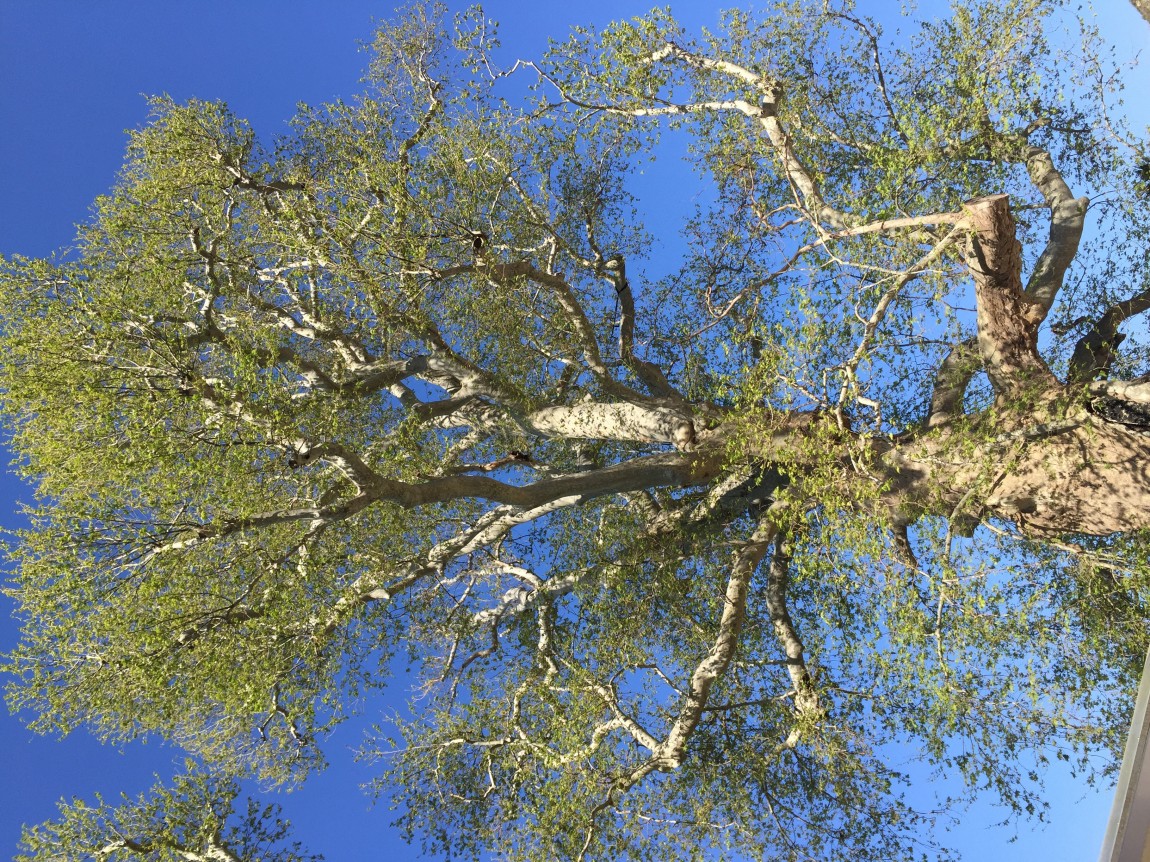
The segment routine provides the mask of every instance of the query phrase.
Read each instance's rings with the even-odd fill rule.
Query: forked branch
[[[683,762],[688,741],[696,728],[707,705],[711,689],[724,674],[731,661],[738,644],[738,636],[745,617],[748,585],[753,574],[780,531],[778,520],[787,503],[778,501],[770,505],[760,519],[754,532],[735,554],[723,599],[723,607],[717,632],[711,648],[693,672],[678,714],[657,752],[660,769],[677,768]]]
[[[1068,377],[1068,383],[1087,383],[1109,372],[1115,358],[1117,348],[1124,337],[1117,329],[1123,322],[1150,309],[1150,287],[1126,300],[1112,305],[1097,319],[1088,331],[1078,342],[1072,355]]]

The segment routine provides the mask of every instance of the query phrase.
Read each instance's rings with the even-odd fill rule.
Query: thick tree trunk
[[[979,355],[997,396],[994,410],[973,416],[961,414],[961,394],[949,380],[928,424],[938,432],[915,438],[882,454],[881,460],[891,471],[891,494],[905,516],[928,511],[975,523],[988,515],[1014,519],[1024,533],[1037,537],[1069,533],[1104,535],[1150,527],[1150,439],[1142,433],[1150,429],[1150,409],[1141,403],[1140,388],[1108,383],[1104,392],[1079,380],[1065,386],[1051,372],[1037,349],[1037,332],[1048,307],[1025,293],[1022,286],[1020,249],[1007,195],[995,195],[972,201],[965,206],[971,232],[966,257],[975,285]]]
[[[1094,414],[1083,399],[1057,398],[1043,392],[1044,406],[1031,414],[1008,413],[994,421],[944,428],[897,442],[875,438],[869,441],[868,482],[879,480],[885,488],[880,501],[895,523],[909,523],[926,514],[948,517],[967,528],[989,517],[1013,520],[1024,534],[1037,538],[1076,533],[1102,536],[1150,527],[1150,438],[1135,427]],[[804,470],[802,453],[810,450],[809,429],[821,420],[813,414],[788,417],[785,423],[749,447],[751,456],[766,463],[785,463],[792,476]],[[728,428],[721,426],[706,437],[704,446],[692,455],[698,475],[703,464],[710,464],[710,474],[723,469]],[[847,453],[859,451],[859,440],[848,437],[841,442],[843,483],[855,481],[858,461]],[[746,436],[745,424],[728,434]],[[778,426],[770,417],[764,417],[763,426]],[[1060,385],[1054,394],[1065,395]]]
[[[1007,195],[994,195],[969,202],[965,207],[970,237],[965,256],[974,280],[977,309],[977,357],[970,342],[957,347],[941,367],[929,417],[924,428],[891,440],[871,437],[863,447],[870,451],[868,471],[884,483],[883,503],[896,523],[908,523],[925,514],[949,516],[963,534],[988,516],[1013,520],[1023,533],[1037,538],[1076,533],[1100,536],[1150,528],[1150,384],[1118,381],[1061,383],[1038,352],[1037,333],[1048,307],[1024,292],[1021,276],[1022,259]],[[751,456],[764,462],[790,464],[789,470],[801,470],[809,431],[823,420],[814,414],[763,417],[762,426],[772,429],[751,447]],[[997,395],[994,409],[973,415],[962,412],[963,394],[979,359]],[[858,452],[862,441],[847,434],[841,442],[844,482],[859,468],[848,452]],[[704,448],[739,431],[723,427],[702,434]]]
[[[1014,520],[1023,532],[1037,538],[1076,532],[1100,536],[1150,527],[1150,439],[1131,428],[1096,417],[1079,404],[1059,421],[1008,423],[1015,429],[983,441],[963,441],[958,432],[892,449],[882,460],[892,471],[892,499],[906,515],[930,513],[980,520],[990,515]]]

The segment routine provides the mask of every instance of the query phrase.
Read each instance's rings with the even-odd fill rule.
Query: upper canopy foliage
[[[385,682],[393,655],[410,655],[426,682],[379,782],[404,803],[400,822],[433,853],[476,854],[491,847],[510,858],[806,858],[899,859],[934,848],[935,805],[916,806],[883,751],[909,742],[957,797],[995,792],[1014,814],[1040,814],[1046,757],[1071,759],[1093,778],[1097,751],[1116,751],[1144,647],[1150,490],[1141,417],[1147,343],[1117,326],[1148,308],[1146,207],[1137,200],[1139,151],[1103,99],[1108,72],[1092,38],[1063,54],[1057,2],[972,2],[892,43],[849,2],[779,2],[760,16],[728,12],[717,31],[692,38],[666,12],[575,34],[539,62],[498,66],[492,26],[475,10],[446,25],[439,11],[416,8],[378,33],[365,96],[299,113],[292,134],[268,150],[224,105],[156,99],[112,195],[100,199],[73,252],[54,262],[8,259],[0,272],[1,385],[13,444],[40,497],[14,549],[25,639],[9,658],[11,704],[34,710],[42,730],[88,727],[113,740],[158,732],[220,768],[294,780],[322,764],[322,734]],[[697,170],[697,188],[653,191],[635,172],[684,152]]]

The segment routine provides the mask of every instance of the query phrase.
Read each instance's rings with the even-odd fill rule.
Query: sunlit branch
[[[1025,290],[1026,296],[1037,303],[1045,312],[1049,311],[1060,288],[1067,270],[1076,255],[1084,226],[1089,198],[1075,198],[1060,172],[1056,168],[1048,151],[1029,145],[1023,150],[1026,167],[1032,181],[1042,194],[1051,211],[1051,221],[1048,241],[1033,269]]]
[[[821,713],[820,701],[805,658],[803,645],[789,612],[787,601],[790,559],[782,534],[775,538],[775,549],[770,563],[766,595],[766,603],[772,626],[786,656],[786,666],[794,694],[795,712],[800,719],[817,716]],[[784,746],[791,749],[797,743],[802,729],[797,725],[787,737]]]
[[[507,615],[516,616],[528,611],[544,601],[549,602],[574,590],[578,584],[595,571],[594,569],[582,569],[557,577],[548,578],[530,588],[521,586],[506,591],[500,598],[497,606],[477,611],[472,617],[473,624],[478,627],[497,626]]]
[[[653,772],[677,769],[683,763],[688,742],[706,709],[711,687],[723,676],[737,647],[739,631],[745,616],[748,583],[779,531],[776,519],[786,505],[776,502],[760,520],[753,534],[735,553],[725,593],[718,629],[712,647],[693,672],[675,720],[661,742],[640,728],[629,728],[638,743],[653,753],[637,766],[615,778],[603,798],[588,814],[584,841],[576,859],[584,859],[597,833],[598,818],[606,811],[615,807],[626,793]],[[608,708],[618,709],[612,690],[600,685],[596,690]],[[616,718],[628,719],[620,710],[615,712]]]
[[[760,103],[756,106],[742,100],[736,100],[730,107],[756,120],[779,158],[784,172],[794,187],[803,206],[816,222],[825,221],[837,229],[849,227],[849,219],[842,213],[828,205],[823,198],[811,172],[795,153],[790,137],[778,117],[778,105],[784,93],[782,82],[728,61],[711,59],[688,51],[673,43],[668,43],[659,53],[697,68],[718,72],[753,87],[760,92]]]
[[[691,676],[687,691],[674,722],[658,748],[656,756],[660,768],[677,768],[683,761],[688,741],[699,723],[713,686],[724,674],[737,647],[739,632],[745,616],[748,584],[758,565],[779,533],[778,519],[787,504],[777,501],[771,505],[760,519],[754,532],[735,554],[723,599],[723,608],[714,642],[706,657],[698,664]]]
[[[749,283],[718,308],[713,307],[709,292],[707,300],[708,308],[713,319],[692,334],[697,336],[728,316],[738,304],[780,277],[792,273],[796,264],[803,255],[820,248],[826,248],[831,241],[872,234],[891,232],[931,225],[951,224],[961,227],[967,224],[967,216],[960,212],[944,212],[931,214],[883,219],[828,233],[824,231],[819,238],[796,249],[770,273]],[[927,232],[914,231],[915,239],[938,241]]]
[[[221,843],[209,842],[203,851],[191,850],[187,845],[172,841],[156,842],[142,842],[127,838],[120,838],[94,851],[97,859],[103,859],[120,850],[127,850],[136,855],[149,858],[158,858],[157,854],[171,855],[185,862],[246,862]]]
[[[1092,395],[1106,395],[1126,401],[1150,405],[1150,381],[1142,379],[1135,381],[1105,380],[1097,380],[1089,383],[1088,390]]]
[[[666,103],[653,107],[628,107],[612,104],[593,104],[574,97],[553,78],[533,64],[528,64],[545,80],[555,87],[564,103],[589,110],[631,117],[658,117],[710,112],[733,111],[743,114],[757,123],[779,159],[784,173],[792,184],[801,205],[816,224],[824,221],[837,230],[850,226],[849,218],[825,202],[810,171],[797,156],[789,136],[777,115],[778,105],[784,93],[782,82],[730,61],[711,58],[688,50],[673,42],[668,42],[647,57],[646,62],[651,64],[675,61],[695,69],[712,72],[736,80],[742,85],[752,87],[760,93],[759,105],[743,99],[716,99],[682,103]]]
[[[547,407],[531,412],[524,417],[525,424],[538,434],[563,438],[610,439],[630,442],[674,444],[681,449],[688,449],[695,439],[695,429],[689,413],[683,410],[663,406],[651,407],[627,402],[609,403],[584,402],[571,405]]]
[[[416,128],[409,137],[402,142],[397,161],[407,171],[410,167],[410,154],[426,137],[435,118],[442,113],[444,104],[440,96],[443,86],[441,82],[430,78],[422,69],[420,79],[427,85],[429,102],[427,107]]]
[[[380,563],[377,570],[363,574],[341,591],[342,595],[332,608],[318,636],[327,636],[358,607],[378,601],[390,601],[428,578],[441,576],[453,561],[499,542],[515,527],[529,523],[561,509],[578,504],[583,499],[576,496],[556,499],[528,510],[506,505],[486,512],[471,526],[431,547],[427,552],[398,566]],[[535,603],[541,598],[569,590],[579,581],[576,573],[570,585],[562,578],[546,582],[544,591],[532,591],[523,598],[525,608]],[[510,604],[520,597],[516,595],[504,597]]]
[[[838,398],[838,405],[844,404],[852,387],[856,385],[855,375],[858,367],[869,351],[879,326],[885,317],[888,309],[906,285],[943,256],[947,249],[953,245],[965,228],[965,224],[961,222],[935,244],[933,248],[900,275],[896,277],[881,297],[864,325],[864,332],[854,352],[842,366],[843,379]]]

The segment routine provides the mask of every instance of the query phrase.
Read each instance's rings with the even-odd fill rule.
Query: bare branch
[[[569,593],[594,570],[590,569],[583,569],[558,577],[549,578],[530,589],[522,586],[512,588],[504,593],[495,607],[483,609],[473,615],[472,622],[477,626],[496,626],[507,615],[518,615],[545,601],[549,603],[556,598]]]
[[[1118,330],[1119,326],[1128,319],[1150,309],[1150,287],[1128,299],[1111,305],[1094,323],[1088,331],[1077,343],[1071,358],[1067,383],[1087,383],[1109,372],[1115,357],[1117,348],[1124,337]]]
[[[872,27],[862,20],[846,13],[832,10],[828,7],[824,7],[827,15],[832,18],[840,18],[854,24],[864,35],[870,47],[872,63],[875,75],[875,83],[880,99],[885,107],[889,118],[900,139],[904,144],[909,146],[910,142],[899,122],[898,115],[891,101],[883,68],[881,52],[877,37]]]
[[[855,372],[869,350],[879,326],[885,317],[888,309],[904,287],[941,257],[955,241],[965,227],[965,223],[960,222],[927,253],[904,272],[896,277],[877,303],[869,318],[865,321],[863,335],[853,354],[843,365],[843,381],[839,395],[839,405],[846,401],[850,388],[855,384]]]

